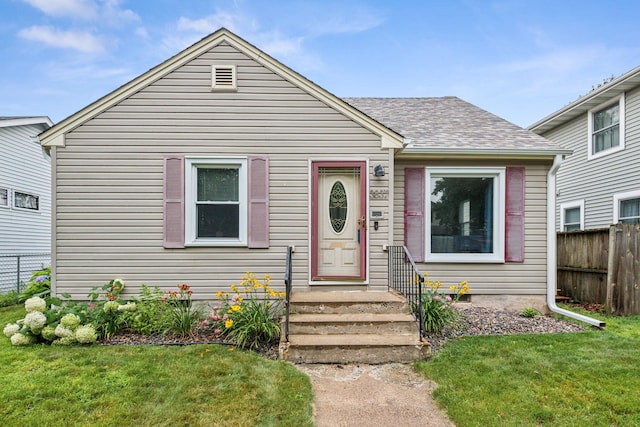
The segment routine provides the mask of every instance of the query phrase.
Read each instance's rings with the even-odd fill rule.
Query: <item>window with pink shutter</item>
[[[251,248],[269,248],[269,187],[268,158],[264,156],[232,157],[192,157],[168,156],[165,162],[165,247],[202,246],[247,246]],[[182,192],[176,192],[179,186]],[[176,159],[182,159],[180,164]]]

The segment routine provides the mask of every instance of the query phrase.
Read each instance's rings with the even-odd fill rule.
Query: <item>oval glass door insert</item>
[[[336,233],[341,233],[345,226],[347,215],[347,197],[345,188],[341,181],[336,181],[332,186],[329,199],[329,213],[331,225],[333,229]]]

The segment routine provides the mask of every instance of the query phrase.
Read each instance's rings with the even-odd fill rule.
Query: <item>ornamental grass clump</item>
[[[207,319],[203,321],[203,326],[213,329],[215,335],[239,347],[254,350],[267,347],[277,343],[280,335],[279,320],[283,311],[283,299],[286,293],[275,291],[271,286],[270,275],[265,275],[261,281],[252,273],[248,272],[243,276],[239,285],[230,285],[230,292],[224,292],[220,291],[216,293],[217,303],[213,308]]]
[[[423,283],[422,296],[422,313],[425,331],[428,333],[439,333],[448,325],[454,325],[460,320],[460,314],[455,308],[456,304],[462,296],[468,293],[469,287],[466,281],[462,281],[455,285],[449,287],[450,294],[441,291],[443,284],[439,281],[435,281],[428,279],[428,275],[425,274]],[[419,307],[415,306],[414,310],[418,315]]]

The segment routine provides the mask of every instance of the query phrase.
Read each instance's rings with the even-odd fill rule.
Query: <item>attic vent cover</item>
[[[236,81],[236,66],[212,66],[212,90],[237,90]]]

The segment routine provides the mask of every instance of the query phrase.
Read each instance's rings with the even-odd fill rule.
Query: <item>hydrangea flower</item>
[[[103,307],[103,311],[106,313],[114,312],[118,311],[119,303],[116,301],[106,301]]]
[[[71,335],[72,336],[66,336],[56,340],[52,342],[52,345],[68,346],[76,343],[76,339]]]
[[[21,334],[22,333],[17,333],[13,335],[10,338],[12,345],[19,346],[23,346],[32,344],[35,341],[33,336]]]
[[[132,302],[128,302],[127,304],[121,305],[118,306],[117,310],[122,312],[125,311],[135,311],[136,307],[136,304]]]
[[[46,317],[42,312],[38,311],[34,311],[27,313],[24,320],[24,324],[30,328],[33,332],[39,331],[45,326],[47,321]]]
[[[72,313],[67,314],[61,318],[60,323],[64,328],[69,329],[73,331],[74,330],[79,326],[81,321],[80,317]]]
[[[3,332],[6,336],[10,338],[10,337],[19,332],[20,328],[21,329],[19,325],[15,324],[7,324],[3,330]]]
[[[54,329],[54,334],[58,337],[62,338],[69,337],[73,335],[73,332],[69,329],[62,326],[62,324],[60,324]]]
[[[41,332],[41,336],[46,340],[49,341],[53,341],[57,338],[58,338],[55,333],[55,329],[52,325],[48,325],[43,328]]]
[[[38,312],[42,312],[46,311],[46,302],[45,300],[41,298],[36,296],[28,299],[25,302],[25,309],[28,313],[37,311]]]
[[[36,277],[34,280],[35,283],[38,283],[49,280],[51,278],[47,275],[43,275]]]
[[[88,344],[95,343],[97,339],[96,331],[94,327],[90,325],[84,325],[77,328],[75,332],[75,337],[78,342],[82,344]]]

